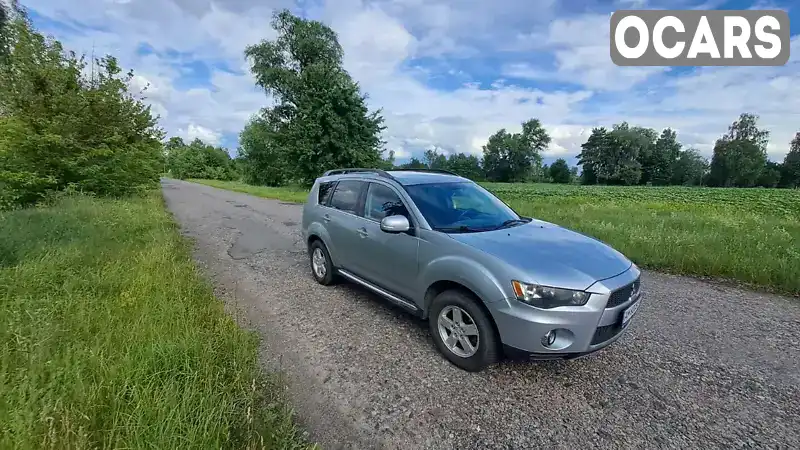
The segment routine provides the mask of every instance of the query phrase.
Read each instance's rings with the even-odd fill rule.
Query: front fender
[[[486,303],[490,303],[503,300],[507,297],[499,280],[493,276],[491,271],[473,259],[461,256],[442,256],[431,261],[421,272],[421,291],[418,298],[424,299],[425,303],[423,307],[427,310],[429,299],[424,298],[428,288],[436,282],[445,281],[455,282],[468,288]]]

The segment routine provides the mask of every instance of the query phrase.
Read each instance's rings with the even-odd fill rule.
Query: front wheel
[[[459,290],[448,290],[438,295],[432,302],[429,318],[429,328],[438,350],[451,362],[462,369],[472,372],[480,371],[498,360],[498,340],[491,319],[485,311],[480,307],[475,298]]]

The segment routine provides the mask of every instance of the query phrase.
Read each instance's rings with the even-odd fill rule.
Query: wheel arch
[[[445,279],[434,282],[427,287],[424,298],[425,306],[423,309],[422,317],[427,320],[429,319],[430,309],[434,299],[443,292],[450,290],[457,290],[473,298],[478,307],[482,309],[489,319],[496,334],[499,338],[500,334],[495,320],[490,310],[486,305],[484,300],[476,293],[468,287],[455,281]]]
[[[330,239],[325,228],[318,224],[314,223],[309,228],[306,234],[306,241],[307,249],[310,254],[310,246],[316,241],[320,241],[325,247],[334,266],[338,266],[338,262],[336,258],[336,249],[330,245]]]
[[[315,233],[313,233],[308,236],[306,244],[308,248],[309,247],[316,241],[321,241],[324,245],[324,242],[320,236]]]
[[[485,313],[491,327],[498,346],[496,350],[499,354],[503,354],[503,348],[502,339],[496,322],[490,310],[480,296],[468,287],[455,281],[449,280],[440,280],[431,284],[426,291],[425,296],[425,307],[422,311],[422,315],[423,319],[427,320],[432,324],[430,316],[430,309],[434,298],[443,292],[450,290],[455,290],[460,292],[473,299],[478,308]]]

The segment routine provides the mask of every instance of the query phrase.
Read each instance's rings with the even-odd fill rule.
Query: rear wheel
[[[495,330],[488,315],[473,296],[458,290],[448,290],[438,295],[432,302],[429,318],[429,328],[438,349],[450,362],[463,369],[472,372],[480,371],[498,360],[498,341]]]
[[[316,281],[323,285],[331,285],[335,280],[335,269],[333,268],[329,253],[325,245],[319,240],[315,240],[309,247],[309,254],[312,274]]]

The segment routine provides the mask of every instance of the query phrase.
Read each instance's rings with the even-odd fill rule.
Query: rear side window
[[[330,206],[334,208],[354,214],[358,214],[357,207],[362,186],[363,186],[365,182],[353,180],[343,180],[337,184],[330,201]]]
[[[318,197],[318,203],[323,205],[327,204],[330,198],[333,191],[334,182],[323,182],[319,184]]]

